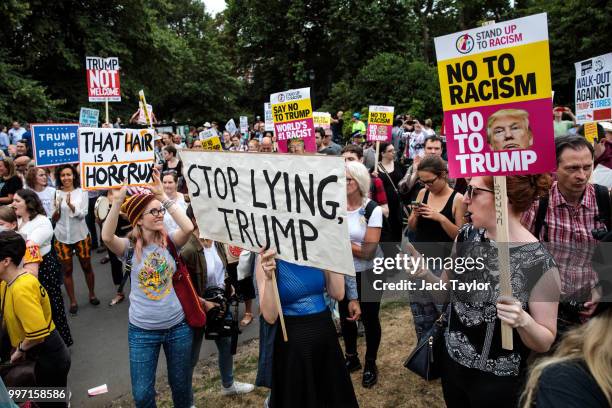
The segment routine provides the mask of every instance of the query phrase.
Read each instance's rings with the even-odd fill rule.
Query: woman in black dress
[[[393,145],[389,143],[380,143],[380,149],[378,166],[373,173],[382,180],[387,197],[389,212],[388,218],[390,230],[388,236],[381,237],[381,242],[385,241],[397,243],[401,242],[402,234],[403,221],[406,216],[400,199],[398,187],[400,181],[403,177],[405,172],[401,165],[395,161],[395,149]],[[386,245],[383,245],[383,250],[387,257]]]

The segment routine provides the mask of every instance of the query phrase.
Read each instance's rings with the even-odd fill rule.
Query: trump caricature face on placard
[[[492,151],[493,150],[527,149],[533,144],[533,134],[529,124],[529,114],[526,110],[520,109],[502,109],[489,116],[488,120],[487,131],[488,143]]]

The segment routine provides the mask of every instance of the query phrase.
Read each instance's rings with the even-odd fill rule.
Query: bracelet
[[[162,206],[167,210],[173,205],[176,203],[175,201],[170,199],[167,199],[162,202]]]

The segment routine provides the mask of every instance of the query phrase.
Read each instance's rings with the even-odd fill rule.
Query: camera
[[[601,228],[596,228],[591,231],[593,238],[599,241],[603,240],[604,238],[608,233],[608,231],[606,227],[599,227]]]
[[[236,336],[241,333],[237,319],[238,313],[238,305],[240,300],[234,296],[228,298],[224,289],[216,286],[206,288],[203,298],[206,300],[220,305],[211,309],[206,312],[207,321],[205,329],[205,339],[212,340],[223,337]],[[232,306],[236,307],[233,314],[231,310]]]

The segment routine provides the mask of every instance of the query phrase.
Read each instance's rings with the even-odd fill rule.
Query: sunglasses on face
[[[466,191],[466,197],[472,201],[473,197],[477,194],[477,191],[489,192],[490,193],[496,193],[492,190],[481,188],[475,187],[471,185],[468,185]]]
[[[150,214],[154,217],[157,217],[161,215],[165,215],[166,211],[166,209],[162,207],[158,208],[154,208],[148,211],[143,213],[143,215]]]

